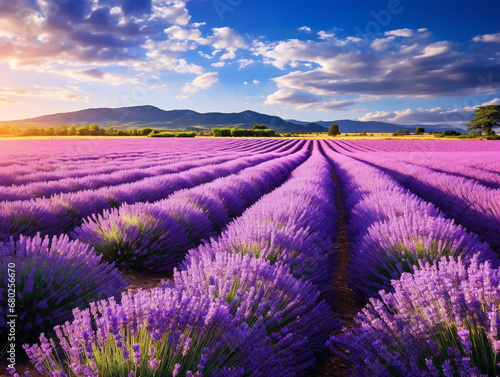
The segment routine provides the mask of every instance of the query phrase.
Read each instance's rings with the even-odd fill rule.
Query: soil
[[[343,322],[344,326],[348,328],[352,328],[356,326],[353,317],[360,311],[360,307],[356,304],[352,297],[352,291],[349,287],[346,280],[347,270],[347,265],[350,259],[350,245],[347,238],[347,225],[345,219],[345,212],[342,197],[340,190],[337,189],[336,201],[336,205],[338,217],[337,224],[337,239],[334,255],[336,259],[335,278],[333,282],[335,298],[335,317]],[[318,360],[318,370],[308,377],[349,377],[349,369],[346,363],[340,356],[332,355],[326,355]],[[337,188],[340,188],[339,182],[334,172],[332,176]]]

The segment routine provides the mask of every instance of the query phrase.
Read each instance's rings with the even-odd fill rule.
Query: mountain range
[[[370,132],[394,132],[399,129],[406,129],[412,132],[417,127],[423,127],[428,131],[440,131],[444,129],[464,131],[448,125],[400,125],[382,122],[365,122],[353,120],[343,120],[308,122],[293,120],[285,120],[276,116],[272,116],[248,110],[238,113],[222,113],[218,112],[202,113],[190,110],[174,110],[166,111],[153,106],[135,106],[133,107],[111,108],[95,108],[65,113],[61,113],[20,120],[6,121],[0,121],[0,126],[6,125],[24,128],[33,125],[37,127],[52,127],[56,128],[63,124],[70,125],[75,124],[79,126],[87,124],[96,124],[104,128],[111,126],[117,129],[138,128],[149,127],[155,129],[184,129],[188,128],[209,129],[220,127],[231,127],[250,128],[256,124],[262,124],[281,132],[326,132],[332,123],[338,123],[341,133]]]

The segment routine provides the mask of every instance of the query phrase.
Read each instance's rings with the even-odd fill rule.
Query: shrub
[[[221,135],[219,136],[227,137],[231,136],[231,129],[227,128],[222,128],[220,131]]]
[[[135,294],[128,292],[123,294],[119,305],[112,299],[91,304],[90,309],[74,311],[75,320],[55,329],[61,349],[59,353],[54,341],[41,336],[39,345],[25,346],[25,350],[40,373],[45,375],[100,376],[126,377],[131,376],[151,377],[156,376],[256,376],[279,375],[285,366],[279,364],[273,356],[270,341],[262,325],[249,328],[230,315],[228,305],[221,301],[215,301],[206,296],[197,297],[175,289],[158,289],[140,291]]]
[[[253,126],[252,126],[251,130],[264,130],[268,129],[268,127],[264,125],[256,124]]]
[[[213,128],[212,131],[211,130],[213,136],[217,136],[218,137],[222,136],[221,133],[221,129],[219,128]]]
[[[461,135],[461,133],[457,131],[447,130],[443,131],[442,130],[441,134],[443,137],[450,136],[457,136]]]
[[[175,133],[175,137],[194,137],[196,136],[196,132],[190,131],[192,132],[181,132]]]
[[[176,134],[173,132],[162,132],[154,133],[154,131],[147,136],[152,137],[176,137]]]
[[[71,312],[73,308],[86,306],[92,301],[109,297],[118,293],[129,284],[114,267],[113,264],[101,263],[101,258],[95,255],[90,246],[77,241],[70,241],[67,235],[51,238],[47,237],[43,239],[38,235],[32,238],[22,236],[15,242],[12,237],[9,242],[0,243],[0,263],[3,267],[0,271],[0,295],[7,298],[8,267],[15,271],[16,303],[16,340],[18,344],[35,340],[37,335],[71,318]],[[7,299],[0,301],[0,336],[3,344],[7,344]]]
[[[205,253],[194,255],[188,270],[175,272],[174,283],[177,288],[182,289],[195,296],[208,296],[214,299],[222,299],[228,303],[232,315],[250,326],[263,323],[276,344],[287,338],[293,339],[287,348],[277,350],[277,359],[290,359],[289,366],[294,368],[297,375],[313,365],[315,360],[311,353],[317,353],[324,349],[324,343],[333,331],[340,328],[340,323],[332,319],[332,313],[325,301],[320,301],[318,289],[309,282],[297,279],[290,274],[288,268],[280,264],[272,265],[264,259],[238,254],[229,254],[221,250],[213,256]],[[163,283],[167,288],[172,283]]]
[[[382,376],[459,376],[498,375],[499,369],[497,362],[500,349],[500,340],[498,332],[500,296],[500,270],[491,268],[488,262],[480,264],[475,257],[468,265],[461,260],[443,257],[433,264],[421,262],[418,269],[412,274],[404,273],[399,281],[393,281],[394,293],[381,293],[382,300],[374,299],[354,319],[362,327],[340,337],[332,337],[329,342],[331,349],[335,352],[336,347],[348,348],[351,352],[346,358],[353,363],[357,377],[371,375]]]
[[[415,135],[421,135],[425,133],[425,129],[421,127],[417,127],[415,131]]]
[[[476,236],[468,234],[462,227],[456,226],[452,220],[419,213],[417,221],[412,213],[407,213],[402,216],[390,216],[389,220],[376,222],[369,227],[365,235],[354,247],[356,251],[350,261],[348,281],[356,293],[359,302],[366,303],[370,297],[377,297],[380,290],[384,289],[389,291],[391,287],[391,279],[398,279],[403,272],[411,272],[418,261],[423,259],[432,263],[441,256],[463,257],[465,261],[471,259],[474,254],[480,254],[481,260],[495,260],[498,265],[496,254],[485,244],[480,242]],[[363,275],[363,279],[358,278]]]
[[[243,129],[239,128],[232,128],[231,131],[231,136],[235,137],[239,137],[248,136],[248,130]]]
[[[121,268],[132,268],[138,270],[153,270],[160,271],[171,270],[177,265],[184,254],[177,251],[182,250],[190,243],[184,230],[175,217],[149,203],[138,203],[133,205],[124,204],[119,208],[104,211],[102,215],[95,215],[85,220],[81,226],[74,229],[72,237],[93,246],[96,253],[102,256],[105,261],[115,262]]]
[[[139,134],[143,136],[146,136],[152,133],[153,131],[153,129],[149,128],[143,128],[138,130]]]

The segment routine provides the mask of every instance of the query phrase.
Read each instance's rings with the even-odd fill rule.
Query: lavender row
[[[190,251],[180,270],[175,270],[173,286],[196,295],[222,298],[229,304],[233,315],[252,325],[263,318],[267,332],[273,336],[277,345],[289,338],[287,347],[275,347],[274,354],[281,363],[281,376],[303,376],[315,365],[315,356],[323,350],[325,338],[341,325],[334,319],[325,298],[332,302],[332,291],[334,267],[332,257],[335,229],[336,210],[333,204],[335,189],[331,174],[331,167],[315,143],[311,157],[294,171],[287,182],[262,198],[228,226],[220,236]],[[172,287],[171,283],[165,283],[164,287]]]
[[[388,175],[375,168],[350,157],[339,154],[327,149],[328,155],[336,165],[335,170],[341,184],[347,217],[347,230],[351,248],[351,257],[348,267],[348,282],[353,289],[358,302],[364,304],[372,297],[377,296],[380,289],[391,290],[391,279],[398,279],[403,272],[411,272],[421,258],[432,263],[439,256],[463,256],[465,261],[470,260],[474,254],[479,253],[481,261],[488,260],[494,261],[498,266],[498,258],[486,244],[480,242],[477,237],[443,216],[433,205],[420,199],[394,180]]]
[[[265,196],[246,211],[242,216],[231,222],[221,235],[196,249],[191,250],[185,262],[185,266],[189,265],[191,259],[199,253],[214,254],[219,251],[247,254],[266,259],[274,262],[279,260],[289,266],[295,277],[309,279],[319,287],[324,297],[331,298],[333,268],[331,255],[336,234],[335,220],[337,215],[333,200],[335,189],[330,166],[316,145],[311,157],[293,172],[289,180],[278,189]]]
[[[259,198],[284,182],[292,170],[302,163],[307,156],[308,150],[304,147],[301,151],[265,162],[219,179],[188,189],[178,191],[166,199],[152,203],[125,204],[117,208],[105,211],[100,215],[95,215],[85,220],[83,224],[72,232],[72,237],[90,245],[109,262],[116,262],[119,267],[143,270],[166,271],[172,270],[183,258],[188,250],[198,244],[201,240],[209,237],[222,229],[234,217],[239,215]]]
[[[331,243],[318,235],[332,228],[331,221],[312,223],[323,228],[300,228],[306,224],[300,213],[290,212],[286,209],[299,209],[298,203],[290,208],[285,205],[291,201],[299,201],[297,194],[302,192],[306,184],[320,193],[306,198],[305,208],[314,203],[315,212],[308,213],[324,218],[324,194],[331,194],[330,167],[316,149],[311,158],[297,168],[285,184],[263,198],[243,214],[240,221],[257,208],[261,211],[272,208],[276,219],[288,220],[289,237],[294,237],[296,231],[309,234],[310,243],[303,244],[301,249],[283,249],[291,244],[282,243],[280,255],[263,252],[260,256],[217,248],[213,239],[208,253],[206,247],[193,250],[188,267],[175,274],[174,283],[165,283],[164,288],[123,294],[120,305],[112,300],[92,304],[90,310],[74,312],[75,320],[56,329],[57,337],[66,355],[66,372],[79,376],[95,376],[107,373],[117,376],[146,376],[161,375],[184,376],[304,376],[314,362],[314,355],[323,345],[329,333],[338,327],[324,301],[318,301],[319,293],[311,283],[290,274],[292,265],[301,270],[299,251],[310,252],[308,247],[319,248],[314,242],[317,238],[318,244]],[[26,348],[31,360],[41,373],[64,370],[57,357],[53,341],[41,337],[41,344]],[[296,262],[280,260],[289,255],[295,256]],[[262,223],[262,229],[269,229],[269,219]],[[272,234],[267,234],[266,240],[272,241]],[[314,173],[321,173],[323,178],[318,178]],[[219,239],[225,238],[226,232]]]
[[[110,141],[106,139],[65,139],[63,140],[16,140],[2,141],[2,148],[0,148],[0,168],[7,167],[11,165],[23,165],[33,162],[33,154],[37,156],[38,162],[59,162],[71,164],[76,164],[81,160],[97,161],[102,158],[113,158],[122,155],[125,150],[129,156],[133,158],[167,152],[175,152],[179,150],[186,150],[187,145],[191,145],[191,149],[207,152],[211,150],[225,151],[229,152],[239,147],[248,147],[249,143],[242,143],[235,140],[229,140],[225,142],[216,139],[212,140],[202,140],[198,139],[186,140],[169,140],[169,141],[149,139],[123,139]],[[261,141],[256,140],[252,145],[261,145]]]
[[[363,160],[370,162],[382,168],[397,180],[423,198],[437,205],[445,214],[475,233],[485,241],[498,253],[500,252],[500,213],[500,190],[486,187],[476,181],[440,172],[427,168],[393,160],[370,154],[363,154]]]
[[[473,179],[484,186],[495,189],[500,189],[500,155],[496,152],[479,152],[459,153],[441,152],[439,153],[421,153],[395,154],[385,155],[386,158],[390,158],[410,164],[426,167],[438,172],[446,173],[469,179]]]
[[[27,236],[34,235],[39,231],[42,235],[49,234],[60,234],[68,231],[81,223],[84,218],[109,208],[116,207],[123,203],[150,202],[166,198],[172,193],[180,189],[192,187],[211,181],[217,178],[229,175],[246,167],[252,166],[282,156],[278,153],[268,153],[262,155],[236,159],[232,161],[217,164],[215,160],[199,162],[201,166],[181,173],[149,178],[130,184],[65,194],[59,194],[47,199],[39,199],[28,201],[6,202],[0,203],[0,240],[6,240],[12,235],[16,236],[23,234]],[[293,149],[300,149],[300,144]]]
[[[101,187],[130,183],[146,178],[162,175],[176,173],[199,166],[199,162],[207,158],[215,158],[219,161],[220,156],[213,156],[196,155],[183,159],[173,159],[171,160],[163,158],[159,162],[151,161],[146,164],[132,164],[128,163],[129,169],[117,166],[118,170],[111,172],[107,171],[108,168],[104,167],[97,169],[106,173],[96,173],[96,168],[91,166],[82,168],[77,173],[78,177],[67,177],[67,171],[60,171],[56,173],[42,173],[30,174],[25,178],[29,179],[29,183],[22,185],[0,186],[0,201],[11,201],[35,199],[39,197],[49,197],[55,194],[97,189]],[[226,161],[242,156],[243,154],[226,156]],[[53,180],[48,180],[49,176]]]
[[[34,182],[25,185],[19,186],[0,187],[0,201],[11,201],[35,199],[39,197],[49,197],[56,194],[88,190],[93,190],[103,187],[114,186],[127,183],[131,183],[146,178],[168,174],[172,174],[200,166],[200,162],[205,159],[214,158],[216,162],[248,156],[248,152],[240,152],[230,154],[221,160],[221,153],[217,156],[190,154],[182,159],[177,158],[177,161],[163,158],[157,162],[153,160],[146,164],[129,164],[127,169],[122,168],[115,172],[110,174],[95,174],[95,168],[91,167],[85,167],[79,171],[79,178],[64,178],[66,173],[62,171],[57,173],[56,176],[61,177],[56,181],[45,181],[47,174],[36,174],[36,177],[30,177]],[[285,145],[273,151],[278,152],[289,145]],[[265,150],[260,153],[265,153]]]
[[[0,169],[0,184],[4,185],[23,184],[39,181],[51,181],[65,178],[80,177],[90,174],[86,171],[82,172],[82,166],[93,174],[104,174],[117,172],[136,164],[138,168],[159,165],[172,158],[182,160],[195,157],[192,152],[192,146],[174,144],[175,148],[166,148],[170,145],[164,143],[161,149],[154,153],[128,153],[124,155],[122,150],[111,154],[105,153],[98,155],[94,155],[90,158],[84,158],[80,156],[75,160],[58,159],[49,163],[40,158],[34,150],[29,161]],[[210,149],[203,145],[196,145],[195,150],[202,155],[215,156],[239,151],[235,150],[228,151],[215,145]],[[251,144],[250,148],[255,148],[255,152],[261,151],[262,145]],[[248,153],[248,145],[239,147],[240,151]],[[58,150],[52,152],[57,156]],[[101,144],[107,140],[101,140]]]

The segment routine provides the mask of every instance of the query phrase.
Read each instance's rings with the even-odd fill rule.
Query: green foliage
[[[330,136],[336,136],[341,134],[339,129],[339,125],[337,124],[332,124],[329,129],[328,134]]]
[[[72,124],[68,130],[68,135],[76,135],[77,126],[74,123],[73,126]]]
[[[175,137],[194,137],[196,136],[196,132],[190,131],[192,132],[181,132],[175,133]]]
[[[460,132],[456,131],[449,130],[445,130],[441,132],[441,134],[443,137],[450,136],[460,136],[461,134]]]
[[[492,128],[500,127],[500,105],[487,105],[477,107],[475,111],[475,117],[466,125],[469,131],[476,130],[481,130],[485,136],[490,136],[495,134]]]
[[[145,136],[149,135],[149,134],[154,131],[150,128],[143,128],[138,130],[140,135]]]
[[[250,129],[253,130],[263,130],[268,129],[268,127],[264,125],[256,124]]]
[[[417,127],[415,131],[415,135],[421,135],[425,133],[425,129],[421,127]]]
[[[174,137],[177,135],[173,132],[159,132],[157,133],[151,133],[147,136],[150,137]]]

